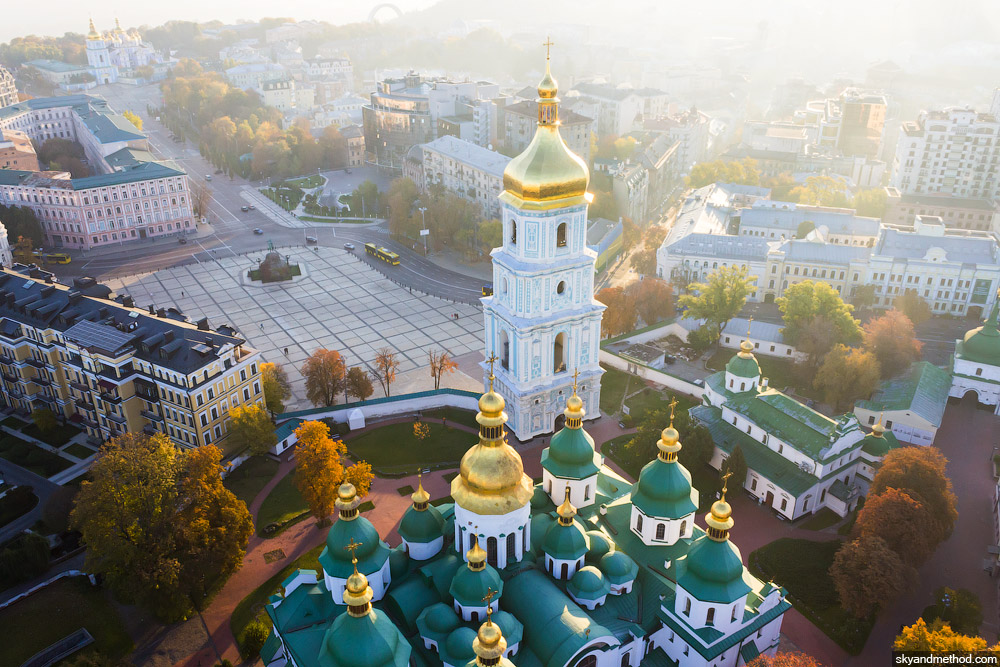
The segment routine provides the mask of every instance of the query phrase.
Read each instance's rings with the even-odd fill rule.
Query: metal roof
[[[124,332],[115,327],[86,320],[78,322],[67,329],[64,333],[65,338],[87,348],[92,348],[115,357],[123,350],[129,347],[135,336],[131,333]]]
[[[868,401],[860,401],[856,404],[862,408],[874,411],[911,411],[935,426],[940,426],[946,406],[952,382],[952,378],[950,373],[926,361],[920,361],[912,364],[903,374],[882,382]]]

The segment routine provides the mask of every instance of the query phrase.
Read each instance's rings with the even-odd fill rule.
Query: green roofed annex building
[[[301,570],[291,575],[266,608],[274,628],[261,653],[266,667],[512,666],[533,667],[737,667],[777,648],[783,613],[791,607],[782,588],[754,577],[743,567],[740,552],[728,537],[734,522],[724,489],[702,526],[697,525],[698,492],[691,486],[691,476],[676,458],[682,446],[672,423],[660,436],[657,455],[633,486],[601,463],[591,470],[596,454],[575,451],[576,443],[593,443],[582,427],[584,404],[575,391],[566,402],[565,425],[554,437],[542,460],[564,460],[563,453],[551,451],[568,442],[583,471],[560,470],[558,482],[537,484],[524,495],[522,461],[507,443],[505,400],[491,388],[480,400],[479,441],[465,455],[452,489],[453,502],[432,506],[420,483],[400,527],[402,543],[390,552],[369,521],[358,514],[353,487],[340,490],[339,517],[330,531],[320,562],[323,573]],[[578,509],[571,501],[573,479],[590,479],[589,504]],[[500,524],[518,532],[515,549],[501,551],[507,535],[493,535]],[[528,515],[527,527],[504,517]]]
[[[795,519],[827,507],[844,517],[867,491],[874,473],[888,449],[899,446],[897,439],[879,425],[879,447],[865,446],[874,435],[867,435],[855,414],[844,414],[834,419],[826,416],[785,394],[769,387],[753,354],[754,344],[747,338],[725,369],[706,378],[702,405],[690,409],[690,415],[709,429],[716,447],[709,464],[718,469],[738,445],[747,461],[748,471],[743,488],[760,502],[788,519]]]
[[[854,413],[862,424],[873,426],[880,417],[886,429],[890,431],[902,442],[916,445],[931,446],[943,417],[952,385],[952,376],[949,372],[926,361],[913,362],[908,369],[896,377],[881,382],[869,400],[858,401],[855,405]]]
[[[980,404],[994,407],[994,414],[1000,415],[1000,325],[1000,290],[998,290],[994,303],[988,317],[981,327],[968,331],[962,340],[957,340],[952,366],[952,377],[951,396],[960,398],[972,394]]]

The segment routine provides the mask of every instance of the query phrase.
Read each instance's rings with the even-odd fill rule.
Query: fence
[[[632,374],[655,383],[688,395],[698,397],[703,393],[702,388],[691,382],[645,365],[639,362],[625,359],[609,351],[602,349],[600,353],[600,362],[609,366]]]
[[[73,576],[83,576],[88,578],[93,585],[94,581],[90,575],[78,570],[67,570],[56,575],[46,581],[42,582],[22,593],[8,599],[0,604],[0,610],[1,610],[22,599],[27,597],[40,590],[63,578]]]

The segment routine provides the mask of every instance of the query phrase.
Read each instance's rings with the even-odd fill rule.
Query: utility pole
[[[427,255],[427,236],[430,234],[426,227],[425,213],[427,209],[426,207],[421,207],[418,209],[422,215],[422,224],[421,235],[423,236],[424,242],[425,258]]]

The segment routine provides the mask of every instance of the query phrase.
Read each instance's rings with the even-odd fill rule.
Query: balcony
[[[41,386],[49,387],[53,383],[46,377],[40,375],[30,379],[30,381]]]
[[[69,382],[69,386],[81,392],[86,393],[90,393],[91,389],[88,385],[77,382],[73,382]]]
[[[96,409],[95,405],[87,399],[83,398],[77,398],[73,400],[75,404],[78,408],[88,411],[95,411]]]
[[[114,404],[120,404],[122,400],[120,396],[116,393],[118,392],[113,393],[105,391],[101,391],[99,394],[100,398],[105,401]]]
[[[140,410],[140,415],[150,420],[155,421],[163,421],[163,417],[159,413],[152,411],[144,410]]]
[[[109,420],[117,424],[121,424],[123,425],[127,424],[127,419],[120,415],[113,413],[108,413],[103,415]]]

